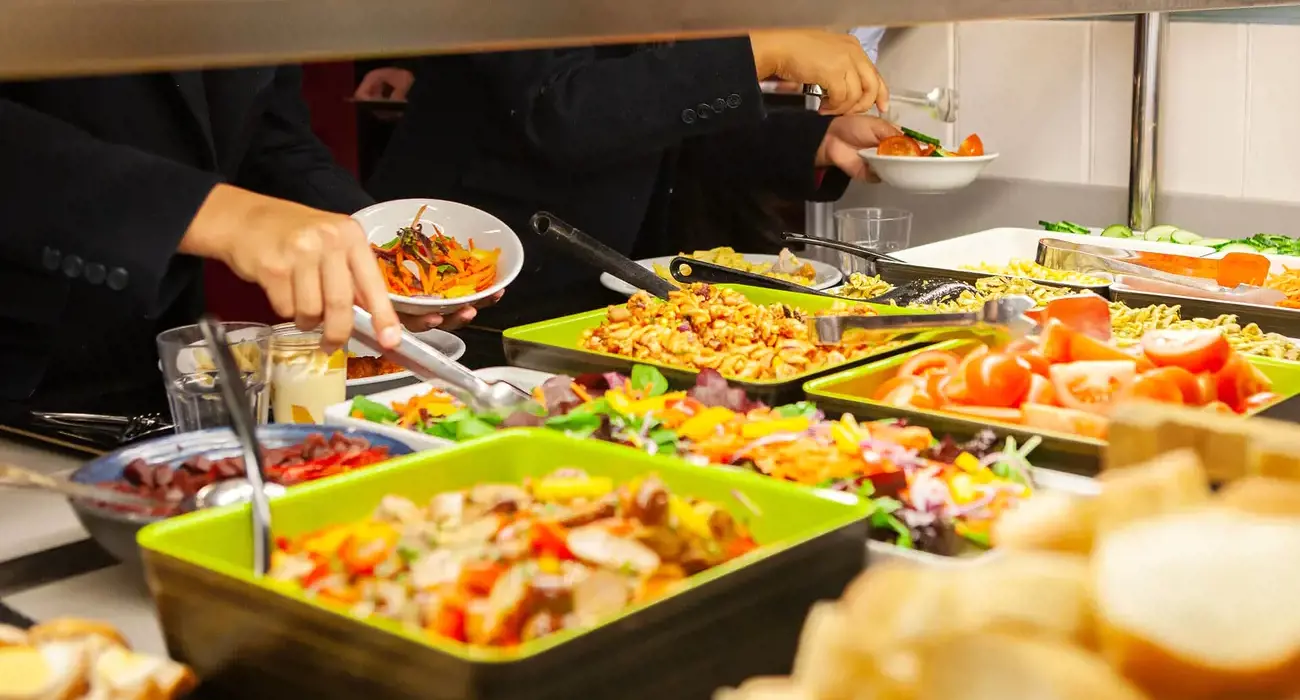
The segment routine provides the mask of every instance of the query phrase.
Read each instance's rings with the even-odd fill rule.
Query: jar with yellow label
[[[328,355],[321,350],[322,334],[318,331],[300,331],[292,323],[274,326],[270,344],[271,366],[271,399],[273,418],[276,423],[323,423],[325,407],[346,401],[346,352],[340,350]]]

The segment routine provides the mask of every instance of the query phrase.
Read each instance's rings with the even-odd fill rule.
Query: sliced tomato
[[[1029,350],[1027,351],[1018,351],[1014,352],[1008,351],[1008,353],[1021,358],[1027,362],[1032,372],[1043,377],[1049,376],[1051,363],[1040,353],[1036,350]]]
[[[1097,361],[1056,364],[1052,367],[1051,378],[1061,406],[1107,415],[1113,401],[1123,393],[1136,377],[1136,362],[1132,360],[1120,361]]]
[[[913,408],[932,409],[937,407],[935,400],[927,393],[925,381],[921,378],[913,377],[895,378],[904,380],[883,394],[878,400],[888,405],[901,408]]]
[[[927,389],[931,397],[940,405],[966,402],[969,398],[964,381],[960,376],[954,373],[949,375],[931,375],[928,380]]]
[[[957,152],[959,156],[981,156],[985,154],[984,146],[980,137],[976,134],[971,134],[964,139],[960,144]]]
[[[1086,411],[1034,403],[1027,403],[1022,406],[1023,424],[1028,427],[1091,438],[1105,439],[1108,431],[1108,420],[1104,417]]]
[[[979,421],[993,421],[1006,423],[1019,424],[1023,421],[1023,414],[1019,409],[1003,407],[975,406],[966,405],[951,405],[944,408],[944,412]]]
[[[1031,351],[1037,351],[1039,343],[1036,339],[1026,337],[1017,339],[1010,342],[1003,350],[1004,352],[1015,353],[1019,353]]]
[[[1034,375],[1028,362],[1019,356],[1001,353],[988,353],[973,362],[967,364],[963,376],[970,400],[974,404],[997,407],[1011,407],[1020,404],[1028,392]]]
[[[1057,320],[1050,319],[1045,322],[1039,346],[1039,352],[1051,363],[1066,362],[1070,361],[1070,353],[1071,339],[1076,334],[1063,323]]]
[[[911,377],[895,376],[882,384],[877,388],[872,397],[875,401],[881,401],[888,395],[901,385],[909,384],[914,382],[915,378]]]
[[[1183,389],[1175,379],[1160,373],[1161,369],[1156,369],[1138,375],[1123,393],[1123,398],[1130,399],[1142,399],[1171,404],[1185,404],[1185,397]],[[1199,387],[1193,387],[1194,398],[1199,398]],[[1162,369],[1172,370],[1181,369],[1171,367]]]
[[[1076,333],[1071,336],[1069,348],[1070,361],[1091,361],[1134,360],[1135,356],[1109,343],[1081,333]]]
[[[1206,389],[1197,376],[1180,367],[1169,367],[1155,368],[1142,371],[1139,363],[1140,376],[1138,381],[1146,380],[1149,386],[1151,382],[1169,383],[1177,388],[1181,397],[1181,403],[1194,406],[1203,405],[1215,397],[1206,395]]]
[[[1200,389],[1200,405],[1206,405],[1218,401],[1218,389],[1217,378],[1214,374],[1208,373],[1204,373],[1196,375],[1198,385]]]
[[[1178,366],[1194,373],[1207,372],[1217,372],[1224,367],[1232,353],[1230,345],[1220,330],[1194,330],[1184,331],[1162,330],[1146,332],[1143,337],[1141,343],[1145,355],[1158,366]]]
[[[1156,369],[1156,365],[1139,349],[1137,353],[1132,357],[1135,357],[1137,364],[1137,368],[1139,372],[1143,372]]]
[[[927,157],[934,153],[935,148],[932,144],[926,143],[919,143],[920,152],[920,156]]]
[[[877,154],[881,156],[911,156],[918,157],[922,156],[921,149],[915,140],[903,135],[890,137],[880,142],[877,148]]]
[[[898,372],[898,377],[913,376],[925,377],[937,373],[944,374],[949,373],[956,369],[960,362],[960,358],[953,353],[942,351],[926,351],[913,356],[902,365]]]
[[[1051,405],[1058,403],[1058,401],[1055,389],[1051,381],[1042,375],[1035,374],[1032,378],[1030,388],[1024,401],[1027,403],[1044,404]]]
[[[1059,321],[1071,330],[1102,341],[1108,341],[1111,337],[1112,326],[1109,303],[1104,299],[1094,294],[1081,294],[1073,296],[1050,300],[1044,307],[1040,323],[1047,323],[1053,320]]]
[[[1253,413],[1264,409],[1281,400],[1284,397],[1272,392],[1266,391],[1258,393],[1247,398],[1244,403],[1246,413]]]
[[[1242,355],[1233,353],[1223,367],[1215,376],[1217,398],[1240,414],[1247,409],[1246,402],[1251,396],[1271,390],[1271,380]]]

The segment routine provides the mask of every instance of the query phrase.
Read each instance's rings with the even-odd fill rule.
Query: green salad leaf
[[[774,412],[784,418],[790,418],[803,417],[812,418],[814,414],[818,411],[817,407],[812,403],[807,401],[802,401],[794,403],[788,404],[774,408]]]
[[[630,382],[633,388],[646,391],[648,396],[660,396],[667,392],[669,388],[668,381],[656,367],[643,365],[635,365],[632,369],[630,375]]]
[[[399,419],[399,414],[390,407],[371,400],[363,396],[354,398],[348,415],[355,415],[359,413],[361,418],[367,421],[383,424],[395,424]]]

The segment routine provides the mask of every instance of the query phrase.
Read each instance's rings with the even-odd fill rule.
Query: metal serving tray
[[[1300,337],[1300,310],[1273,306],[1196,298],[1179,295],[1161,294],[1135,290],[1121,284],[1111,286],[1112,299],[1135,308],[1162,304],[1181,306],[1180,313],[1183,318],[1203,317],[1214,318],[1223,314],[1235,314],[1241,324],[1256,323],[1266,332],[1273,332],[1294,338]]]

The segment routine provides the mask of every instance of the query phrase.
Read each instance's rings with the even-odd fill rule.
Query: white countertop
[[[138,650],[160,654],[165,652],[161,631],[156,621],[152,603],[139,574],[120,565],[25,590],[5,597],[2,602],[22,614],[39,622],[64,615],[97,619],[116,625]],[[85,539],[87,535],[63,497],[0,488],[0,564],[37,552]],[[82,459],[14,442],[0,437],[0,461],[48,474],[62,474],[78,467]]]

